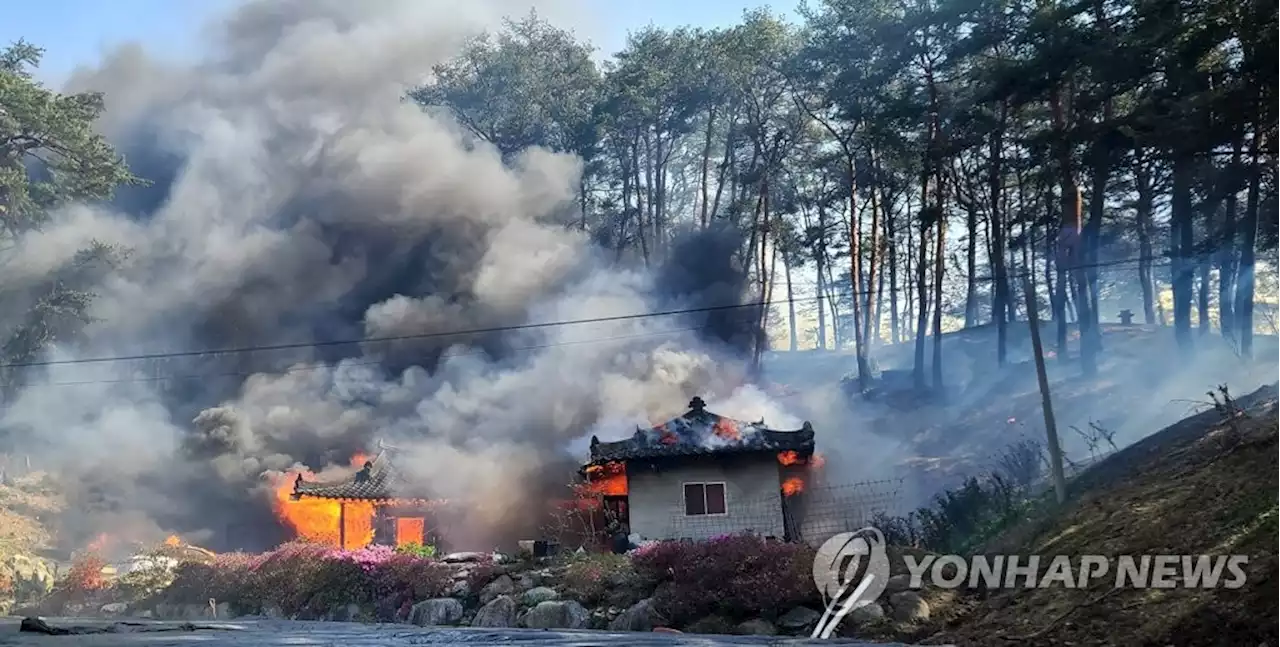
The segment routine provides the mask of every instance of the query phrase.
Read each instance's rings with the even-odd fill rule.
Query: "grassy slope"
[[[1239,589],[1123,589],[1110,592],[1112,582],[1096,582],[1092,591],[1058,588],[966,593],[937,611],[934,623],[913,633],[917,639],[930,635],[927,642],[966,645],[1247,645],[1277,645],[1277,419],[1275,387],[1266,387],[1238,402],[1248,413],[1229,424],[1221,413],[1211,410],[1184,420],[1104,460],[1072,482],[1070,499],[1064,509],[1010,530],[983,550],[989,554],[1249,554],[1247,585]]]
[[[0,563],[5,563],[12,554],[29,553],[50,547],[51,535],[43,521],[59,513],[64,506],[64,501],[43,474],[36,473],[27,476],[12,478],[5,484],[0,484]]]

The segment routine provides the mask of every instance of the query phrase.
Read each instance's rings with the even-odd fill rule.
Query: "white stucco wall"
[[[631,531],[645,539],[704,539],[723,534],[750,532],[764,536],[782,538],[784,534],[779,468],[775,455],[767,454],[721,457],[691,457],[672,464],[662,463],[657,471],[651,470],[643,463],[629,463],[628,468],[628,500]],[[683,484],[693,482],[725,482],[726,513],[722,515],[686,516],[683,498]]]

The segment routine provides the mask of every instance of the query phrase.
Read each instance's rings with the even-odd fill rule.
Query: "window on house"
[[[684,483],[684,492],[685,512],[686,516],[717,515],[726,513],[725,483]]]

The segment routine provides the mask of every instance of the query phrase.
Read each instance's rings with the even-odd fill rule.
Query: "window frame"
[[[681,499],[683,516],[687,518],[716,517],[724,517],[729,515],[729,502],[727,482],[723,481],[690,481],[681,483]],[[692,485],[701,486],[704,513],[696,514],[690,514],[687,503],[688,499],[687,494],[687,488]],[[722,488],[723,511],[717,513],[705,512],[709,509],[707,497],[707,485],[718,485]]]

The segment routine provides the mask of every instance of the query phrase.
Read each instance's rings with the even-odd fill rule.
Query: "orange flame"
[[[712,430],[713,434],[722,439],[732,441],[737,441],[741,440],[741,432],[736,423],[732,420],[724,418],[720,418],[715,424]]]
[[[659,441],[661,444],[670,446],[679,443],[679,437],[673,433],[667,430],[664,430],[661,435]]]
[[[821,454],[815,453],[807,458],[802,458],[796,451],[788,450],[779,453],[777,457],[780,464],[784,466],[807,465],[814,470],[820,468],[825,464],[826,460]]]
[[[586,469],[588,481],[584,490],[587,495],[623,496],[628,494],[628,483],[625,464],[620,462],[611,462],[601,465],[593,465]]]
[[[363,468],[366,462],[370,461],[372,459],[368,455],[362,452],[357,452],[350,460],[350,465],[356,469]]]
[[[373,538],[373,524],[374,504],[366,501],[344,501],[308,498],[294,501],[291,496],[296,478],[300,472],[304,479],[314,478],[314,474],[308,471],[284,473],[274,484],[273,509],[278,519],[295,532],[297,538],[312,542],[340,548],[358,548],[369,544]],[[358,454],[352,458],[352,465],[362,465],[368,456]],[[340,531],[340,523],[344,528],[345,532]]]
[[[798,477],[792,477],[785,480],[782,484],[781,488],[784,496],[792,496],[803,491],[804,489],[804,483],[802,479]]]
[[[178,547],[182,545],[181,539],[175,535],[169,535],[163,542],[164,545],[172,547]]]
[[[424,544],[425,520],[420,517],[402,517],[395,520],[395,540],[397,547],[403,546],[409,544]]]

